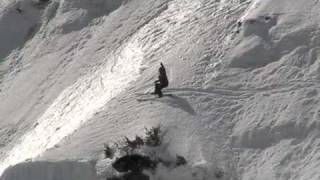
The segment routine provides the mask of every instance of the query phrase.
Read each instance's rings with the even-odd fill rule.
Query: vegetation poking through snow
[[[188,164],[187,163],[186,159],[182,156],[176,155],[176,166],[180,166]]]
[[[126,153],[130,153],[134,152],[134,150],[140,147],[145,144],[142,138],[138,136],[135,136],[137,137],[133,140],[131,140],[127,137],[124,138],[124,143],[122,144],[124,144],[122,148]]]
[[[113,148],[108,145],[109,144],[104,144],[104,152],[105,158],[113,158],[114,157],[114,153],[115,153]]]
[[[221,170],[219,170],[215,172],[215,177],[218,179],[222,178],[224,176],[224,172]]]
[[[153,170],[156,168],[157,162],[158,161],[153,160],[148,156],[143,155],[139,154],[132,154],[130,155],[126,155],[118,159],[112,164],[113,168],[117,170],[119,172],[141,172],[146,169]]]
[[[153,147],[158,146],[161,144],[161,138],[160,134],[161,134],[160,126],[156,126],[158,127],[152,127],[151,129],[147,129],[146,127],[146,145]]]
[[[52,0],[33,0],[34,3],[38,4],[42,4],[50,2]]]
[[[34,6],[40,9],[44,8],[48,5],[51,0],[33,0],[33,2]]]
[[[104,155],[106,159],[110,159],[112,168],[118,172],[118,174],[107,177],[107,180],[132,180],[136,179],[143,180],[147,180],[150,178],[144,172],[149,172],[149,174],[154,174],[158,166],[165,167],[171,169],[186,165],[188,161],[182,156],[178,155],[174,158],[163,157],[163,154],[169,154],[166,149],[167,144],[163,145],[163,134],[159,126],[150,128],[151,129],[145,128],[145,137],[136,136],[135,139],[131,140],[126,136],[120,143],[108,144],[104,144]],[[120,176],[119,173],[123,173]]]

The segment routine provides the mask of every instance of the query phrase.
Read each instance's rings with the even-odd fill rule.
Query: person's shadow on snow
[[[192,115],[196,115],[196,113],[192,106],[190,104],[187,100],[178,96],[170,94],[164,94],[162,98],[155,97],[149,98],[142,98],[137,100],[141,102],[144,101],[156,101],[167,104],[168,105],[175,108],[178,108]]]
[[[182,110],[192,115],[196,115],[196,113],[192,106],[190,104],[187,100],[181,97],[174,95],[168,95],[164,94],[164,97],[169,97],[164,101],[160,101],[167,104],[172,107],[181,109]]]

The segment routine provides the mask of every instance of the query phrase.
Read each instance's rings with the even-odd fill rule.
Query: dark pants
[[[163,94],[161,90],[166,87],[168,87],[163,85],[162,84],[157,82],[156,84],[155,82],[155,90],[154,92],[156,95],[157,93],[160,98],[161,96],[162,98]]]

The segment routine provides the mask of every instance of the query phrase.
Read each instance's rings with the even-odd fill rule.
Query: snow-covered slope
[[[60,161],[62,162],[27,162],[16,165],[15,167],[7,170],[2,176],[3,179],[9,179],[13,180],[26,179],[39,180],[48,179],[71,180],[69,179],[90,180],[97,180],[96,172],[91,163],[85,162]]]
[[[6,171],[0,179],[60,179],[97,178],[92,172],[92,162],[78,162],[77,159],[98,160],[101,156],[104,142],[118,142],[124,136],[132,137],[143,134],[143,128],[159,125],[166,131],[165,140],[169,145],[167,151],[173,155],[178,154],[185,156],[189,164],[188,168],[166,173],[165,179],[212,179],[216,168],[224,170],[224,179],[262,180],[266,179],[307,180],[319,180],[320,174],[317,169],[320,165],[319,86],[320,61],[319,2],[315,0],[251,0],[107,0],[52,0],[46,3],[30,0],[0,1],[0,174],[9,166],[19,164]],[[152,91],[160,61],[167,67],[170,84],[164,94],[173,94],[162,98],[142,97],[136,93]],[[200,168],[202,175],[198,177],[190,172]]]

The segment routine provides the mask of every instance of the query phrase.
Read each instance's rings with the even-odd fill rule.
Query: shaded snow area
[[[111,164],[116,160],[104,158],[104,143],[121,143],[125,136],[132,140],[137,135],[143,137],[145,128],[160,126],[163,133],[163,144],[151,153],[142,153],[164,158],[154,171],[144,173],[154,180],[320,180],[320,110],[319,106],[320,58],[320,1],[314,0],[105,0],[0,0],[0,180],[79,180],[105,179],[118,174]],[[153,92],[153,82],[157,80],[160,61],[166,66],[170,87],[163,89],[164,97],[160,98],[145,93]],[[184,157],[187,164],[174,167],[163,162],[173,162],[177,155]]]
[[[85,180],[98,180],[95,170],[93,165],[88,162],[75,162],[71,161],[51,162],[40,161],[38,162],[32,162],[34,163],[27,162],[17,165],[12,168],[8,168],[3,174],[1,178],[7,180],[26,180],[24,179],[41,180],[45,179],[52,180],[68,180],[72,179]]]

